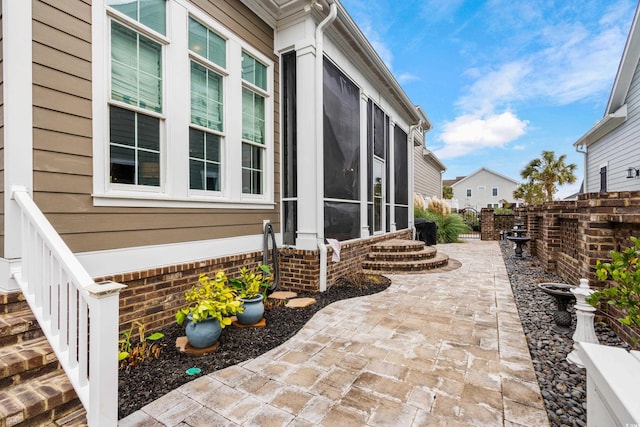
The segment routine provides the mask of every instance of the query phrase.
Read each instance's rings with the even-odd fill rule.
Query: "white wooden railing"
[[[13,275],[44,333],[86,410],[89,426],[117,426],[118,367],[117,362],[118,342],[118,292],[126,286],[113,282],[95,283],[40,210],[25,189],[14,189],[12,197],[21,209],[21,267]]]

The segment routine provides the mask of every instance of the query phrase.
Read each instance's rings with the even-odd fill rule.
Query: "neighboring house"
[[[423,141],[420,145],[415,144],[413,149],[414,179],[414,192],[426,198],[434,197],[442,199],[442,190],[443,184],[442,175],[446,167],[431,150],[427,149]]]
[[[66,2],[5,0],[2,4],[2,133],[3,226],[0,250],[0,290],[17,289],[11,273],[21,268],[20,211],[12,197],[13,188],[24,187],[91,276],[128,283],[130,292],[137,287],[184,286],[185,277],[205,265],[237,266],[262,257],[264,222],[272,223],[279,243],[287,245],[296,256],[284,260],[283,283],[305,289],[324,289],[327,274],[325,238],[356,240],[413,228],[413,144],[421,143],[431,124],[406,94],[339,1],[273,0],[104,0]],[[172,296],[159,301],[168,316],[176,302]],[[125,315],[134,319],[138,310]]]
[[[640,57],[640,26],[639,21],[640,5],[636,10],[631,27],[606,108],[603,119],[596,123],[592,128],[573,144],[579,152],[584,153],[584,169],[583,188],[585,193],[640,190],[640,134],[638,130],[640,125],[640,70],[638,66]]]
[[[458,201],[458,205],[459,209],[472,208],[478,211],[482,208],[487,207],[497,208],[503,205],[502,201],[518,204],[520,200],[514,200],[513,195],[514,190],[518,187],[519,183],[514,180],[487,168],[482,167],[471,174],[462,178],[458,177],[451,185],[453,189],[453,199]]]

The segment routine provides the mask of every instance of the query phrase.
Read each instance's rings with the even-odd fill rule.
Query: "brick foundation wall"
[[[148,331],[155,331],[175,322],[175,312],[185,305],[184,293],[196,283],[200,274],[214,275],[220,268],[230,277],[238,277],[241,267],[254,268],[262,263],[263,255],[262,250],[248,253],[141,271],[94,278],[96,282],[108,280],[128,285],[120,294],[119,303],[119,322],[121,331],[127,330],[133,321],[142,322]],[[278,289],[306,292],[319,292],[319,276],[320,268],[319,251],[306,251],[279,247],[278,256],[280,275]],[[371,245],[393,238],[411,239],[411,230],[404,231],[350,241],[343,244],[341,248],[341,260],[337,263],[331,262],[332,250],[328,249],[327,276],[327,287],[331,286],[337,278],[359,270]]]

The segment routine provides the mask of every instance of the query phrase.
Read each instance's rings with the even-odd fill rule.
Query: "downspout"
[[[315,81],[316,97],[316,153],[317,159],[323,159],[323,60],[323,32],[326,26],[330,25],[335,19],[337,15],[337,6],[334,0],[327,0],[330,5],[330,10],[327,16],[317,27],[315,33],[315,44],[316,76]],[[323,163],[321,163],[318,169],[316,178],[317,188],[317,226],[317,244],[320,258],[319,289],[322,292],[326,291],[327,283],[327,250],[324,240],[324,176]]]
[[[587,164],[587,151],[589,150],[585,149],[584,151],[580,150],[581,145],[577,145],[575,148],[577,152],[583,154],[583,163],[584,167],[583,176],[583,191],[584,193],[588,193],[587,179],[588,175]]]

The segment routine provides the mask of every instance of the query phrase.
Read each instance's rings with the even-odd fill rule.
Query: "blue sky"
[[[553,150],[557,155],[566,154],[568,163],[577,163],[577,183],[560,189],[557,196],[563,197],[577,191],[583,174],[583,156],[575,151],[573,143],[593,126],[603,116],[636,6],[636,0],[340,0],[344,6],[396,77],[412,101],[423,108],[434,127],[427,134],[427,147],[436,153],[447,168],[443,178],[448,179],[470,174],[481,167],[486,167],[521,182],[520,172],[531,159],[540,157],[542,150]]]

